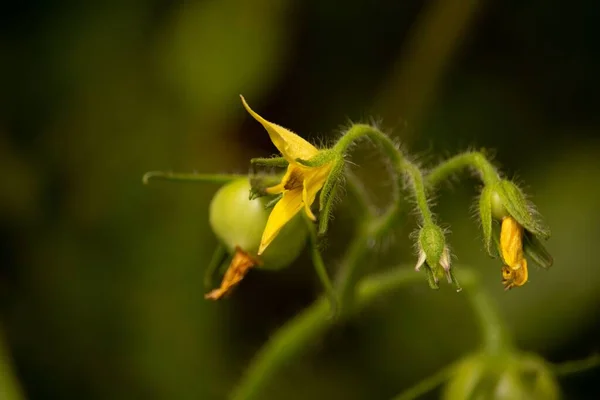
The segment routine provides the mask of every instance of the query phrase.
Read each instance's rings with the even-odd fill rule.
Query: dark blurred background
[[[220,399],[228,393],[256,352],[274,331],[317,296],[321,289],[306,255],[282,273],[253,271],[229,300],[214,303],[203,300],[202,276],[216,243],[207,223],[207,206],[217,186],[158,183],[143,187],[140,176],[147,170],[248,172],[250,158],[276,152],[261,126],[244,113],[237,94],[243,93],[256,112],[317,142],[331,142],[350,121],[379,121],[427,166],[465,148],[493,148],[496,163],[527,190],[554,231],[548,246],[556,261],[550,272],[532,269],[527,286],[503,293],[498,262],[484,255],[477,223],[471,212],[479,184],[467,174],[439,192],[435,209],[451,232],[448,238],[459,261],[479,270],[520,346],[555,362],[580,358],[600,349],[600,274],[597,243],[600,239],[600,97],[600,3],[590,0],[563,2],[505,0],[501,1],[234,0],[173,2],[156,0],[84,2],[38,1],[5,3],[0,14],[0,308],[4,350],[0,352],[0,374],[9,400],[12,376],[31,399]],[[447,286],[436,292],[429,290],[423,276],[423,284],[403,290],[332,332],[274,379],[264,399],[385,399],[477,347],[478,333],[465,298]],[[333,274],[347,240],[352,203],[345,201],[338,207],[325,254]],[[381,266],[415,262],[409,235],[416,225],[409,218],[378,257]],[[560,380],[565,398],[599,398],[598,370]],[[379,154],[370,147],[356,155],[357,173],[369,179],[382,205],[388,183],[368,165],[377,165]]]

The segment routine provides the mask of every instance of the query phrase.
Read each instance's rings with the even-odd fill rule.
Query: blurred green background
[[[263,129],[245,113],[238,98],[240,92],[264,116],[317,142],[331,142],[348,122],[378,120],[426,165],[470,147],[495,149],[495,159],[507,175],[523,183],[554,232],[548,246],[556,261],[550,272],[533,269],[526,287],[508,292],[501,290],[499,263],[484,255],[477,223],[471,211],[479,183],[465,174],[439,192],[435,209],[451,232],[448,238],[459,261],[479,270],[521,347],[556,362],[583,357],[600,349],[600,272],[596,245],[600,238],[600,99],[599,3],[591,0],[575,2],[517,1],[420,1],[314,0],[110,1],[103,4],[39,0],[6,4],[0,14],[0,308],[5,350],[0,352],[0,364],[8,375],[10,366],[26,396],[33,399],[224,399],[255,353],[271,334],[321,292],[307,255],[281,273],[253,271],[231,298],[214,304],[203,299],[202,275],[216,243],[207,223],[207,206],[216,187],[208,185],[141,184],[141,175],[148,170],[247,172],[250,158],[275,153]],[[274,379],[264,399],[386,399],[476,347],[478,334],[465,298],[447,286],[436,292],[428,289],[424,276],[422,284],[402,291],[330,333]],[[409,219],[381,249],[380,266],[415,262],[409,235],[416,225]],[[333,272],[348,238],[352,204],[346,201],[339,205],[324,255]],[[369,147],[356,156],[357,174],[367,178],[382,205],[388,184],[377,169],[379,154]],[[560,380],[566,398],[599,398],[598,370]]]

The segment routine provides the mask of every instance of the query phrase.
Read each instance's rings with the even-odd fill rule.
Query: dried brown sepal
[[[241,282],[249,270],[253,267],[261,264],[260,260],[250,255],[238,246],[236,247],[234,255],[230,264],[222,280],[220,287],[211,291],[205,295],[205,299],[216,300],[220,299],[231,292],[234,287]]]

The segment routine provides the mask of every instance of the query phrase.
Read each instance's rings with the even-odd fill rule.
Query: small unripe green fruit
[[[216,236],[227,248],[230,253],[234,252],[237,246],[248,253],[256,255],[259,247],[263,231],[266,225],[271,210],[264,209],[266,202],[261,199],[248,200],[251,187],[247,179],[239,179],[226,184],[218,190],[211,202],[209,212],[209,221],[212,229]],[[301,219],[302,215],[298,215],[286,224],[275,239],[260,257],[262,263],[259,267],[267,269],[281,269],[292,263],[299,255],[305,244],[307,233],[306,227]]]
[[[501,197],[495,189],[491,196],[491,208],[493,217],[500,221],[505,217],[509,215],[504,205]]]

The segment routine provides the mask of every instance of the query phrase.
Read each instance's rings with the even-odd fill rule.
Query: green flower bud
[[[545,362],[536,356],[527,354],[503,354],[495,355],[480,353],[465,358],[457,367],[454,375],[445,386],[442,396],[445,400],[479,399],[486,400],[554,400],[559,398],[559,389],[555,379]]]
[[[248,199],[251,188],[247,179],[238,179],[224,186],[216,193],[210,205],[209,220],[212,230],[218,238],[227,248],[230,253],[234,253],[237,246],[246,252],[255,255],[259,247],[263,231],[266,225],[270,211],[265,209],[266,200],[261,199]],[[307,235],[306,227],[299,214],[287,224],[283,228],[275,240],[260,257],[262,262],[260,267],[268,269],[278,269],[286,267],[297,258],[304,246]]]
[[[438,285],[439,279],[445,275],[449,283],[454,283],[460,289],[451,269],[451,258],[449,249],[446,245],[444,232],[440,227],[434,224],[427,224],[419,231],[417,248],[419,249],[418,260],[414,270],[419,271],[424,264],[426,267],[426,271],[429,283],[432,288],[437,289]]]
[[[420,231],[418,240],[420,248],[424,254],[427,262],[433,268],[434,266],[438,266],[446,245],[445,240],[444,232],[439,226],[432,224],[425,225]]]

